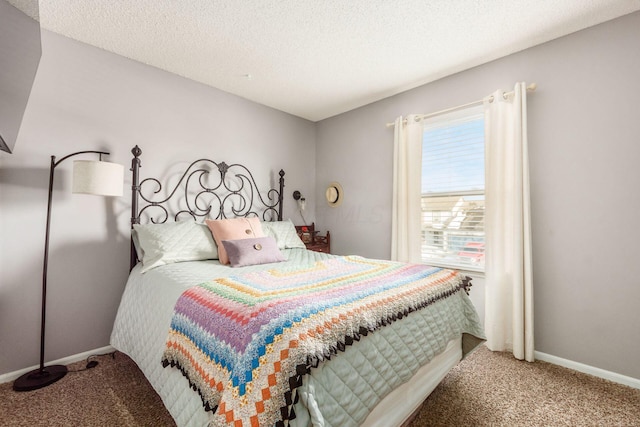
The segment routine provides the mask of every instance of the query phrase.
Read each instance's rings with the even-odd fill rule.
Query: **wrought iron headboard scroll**
[[[139,175],[141,149],[136,145],[131,151],[133,155],[131,166],[132,178],[131,225],[140,224],[143,214],[148,216],[151,223],[165,223],[171,215],[175,221],[182,215],[188,215],[194,219],[202,218],[219,219],[231,217],[257,216],[265,220],[272,219],[282,220],[283,208],[284,170],[279,170],[279,189],[271,188],[266,193],[266,200],[260,192],[252,174],[245,166],[238,164],[229,165],[224,162],[217,163],[208,159],[200,159],[193,162],[186,168],[173,188],[163,197],[153,198],[162,191],[162,184],[157,178],[147,178],[141,181]],[[170,215],[169,200],[180,202],[185,205],[176,209],[175,214]],[[138,261],[132,239],[131,247],[130,270]],[[215,179],[213,185],[209,185],[214,168],[220,173],[219,181]],[[148,187],[152,183],[156,185],[150,195],[143,193],[143,187]],[[156,211],[162,215],[158,218],[151,217],[151,211]],[[183,199],[174,198],[178,193]]]

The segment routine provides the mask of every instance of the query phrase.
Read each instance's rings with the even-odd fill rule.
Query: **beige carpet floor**
[[[444,426],[622,426],[628,427],[640,426],[640,390],[621,385],[545,362],[528,363],[515,360],[511,354],[491,352],[483,346],[455,367],[427,399],[411,427]]]
[[[482,347],[452,370],[427,400],[410,427],[441,426],[640,426],[640,391],[542,362],[531,363],[519,362],[506,353],[493,353]],[[0,384],[0,426],[171,426],[175,425],[156,394],[132,361],[120,352],[114,355],[94,358],[100,362],[94,369],[84,370],[85,361],[70,365],[71,372],[60,381],[44,389],[28,392],[13,392],[11,383]]]
[[[111,355],[90,358],[100,363],[94,368],[85,370],[86,362],[78,362],[68,366],[70,372],[64,378],[49,386],[35,391],[21,392],[14,392],[11,383],[0,384],[0,426],[79,426],[176,426],[172,418],[164,407],[160,398],[151,387],[135,363],[124,354],[117,352]]]

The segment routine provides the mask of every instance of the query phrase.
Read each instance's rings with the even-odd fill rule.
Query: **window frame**
[[[483,275],[485,270],[484,258],[481,263],[463,262],[460,253],[469,247],[475,249],[475,245],[467,245],[471,242],[485,242],[486,234],[484,227],[484,204],[486,189],[483,181],[481,189],[468,190],[464,189],[454,189],[450,191],[443,191],[421,192],[421,259],[423,263],[434,266],[472,272]],[[442,198],[459,199],[457,203],[468,204],[472,207],[467,210],[473,210],[473,201],[463,197],[478,197],[482,195],[481,204],[483,213],[481,231],[470,230],[449,232],[449,236],[461,238],[472,237],[464,242],[460,248],[452,250],[454,257],[446,260],[429,257],[429,253],[425,249],[429,247],[439,250],[447,250],[447,244],[445,240],[446,228],[433,227],[436,223],[433,219],[437,216],[443,216],[440,211],[424,209],[428,199]],[[486,144],[484,128],[484,109],[483,105],[479,105],[437,115],[424,120],[422,146],[424,150],[427,131],[439,128],[448,128],[464,123],[482,119],[482,136],[483,154],[486,149]],[[486,173],[484,166],[485,161],[483,157],[482,164],[483,179]],[[421,179],[424,179],[424,162],[421,168]],[[425,219],[431,211],[431,221],[426,223]],[[430,240],[427,236],[428,232],[433,232],[433,236]],[[443,252],[443,256],[451,257],[451,253]],[[427,244],[431,242],[436,242],[440,240],[439,244]],[[465,213],[462,222],[469,215]],[[470,250],[469,253],[476,252]]]

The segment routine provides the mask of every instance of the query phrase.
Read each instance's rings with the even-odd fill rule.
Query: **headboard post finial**
[[[278,221],[282,221],[283,217],[283,207],[284,185],[284,177],[285,173],[283,169],[282,168],[279,172],[279,187],[278,208]]]
[[[131,151],[134,156],[134,157],[138,158],[141,155],[142,151],[138,146],[137,145],[133,147]]]

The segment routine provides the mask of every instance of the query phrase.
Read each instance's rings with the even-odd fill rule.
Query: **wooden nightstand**
[[[315,230],[315,223],[313,223],[309,226],[295,226],[297,232],[302,241],[304,242],[307,249],[310,250],[325,253],[330,253],[330,233],[328,230],[325,236],[318,235],[318,231]]]

